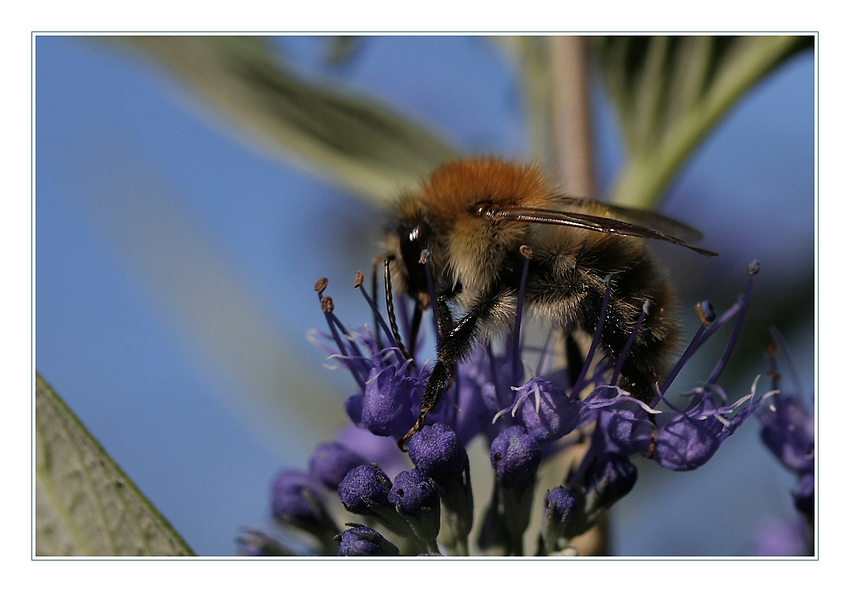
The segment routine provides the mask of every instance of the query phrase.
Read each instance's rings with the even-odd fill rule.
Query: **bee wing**
[[[561,195],[551,196],[553,205],[558,205],[555,209],[570,208],[581,210],[588,210],[592,212],[605,212],[606,216],[614,218],[641,226],[672,236],[689,243],[698,242],[703,238],[702,233],[696,228],[652,211],[613,205],[595,200],[584,198],[579,198]]]
[[[682,238],[656,229],[617,218],[565,210],[535,208],[520,206],[509,206],[498,209],[491,207],[479,209],[480,214],[494,219],[511,220],[531,223],[552,224],[599,232],[665,241],[685,247],[706,256],[718,256],[715,252],[692,245]],[[651,213],[611,206],[598,202],[567,197],[583,208],[602,208],[609,213],[621,213],[631,215],[635,213]],[[674,230],[689,230],[699,234],[695,229],[659,215],[653,215],[649,217],[652,222],[672,223]]]

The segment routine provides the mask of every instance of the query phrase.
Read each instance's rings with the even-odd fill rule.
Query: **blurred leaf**
[[[455,150],[428,128],[371,99],[359,97],[305,80],[286,70],[267,39],[258,37],[148,36],[104,37],[105,40],[140,51],[166,68],[199,97],[236,123],[252,137],[261,139],[273,153],[325,177],[344,188],[380,204],[396,195],[400,186],[416,183],[436,166],[457,155]]]
[[[629,206],[648,208],[653,206],[685,160],[716,123],[747,90],[791,56],[813,47],[814,36],[629,36],[625,37],[599,37],[594,40],[594,49],[611,97],[618,112],[628,153],[628,160],[610,197],[613,202]]]
[[[36,554],[42,556],[70,556],[75,555],[98,556],[160,556],[193,555],[192,551],[167,521],[115,463],[40,375],[36,375]]]
[[[549,170],[557,170],[558,164],[556,156],[557,137],[558,132],[555,121],[553,100],[555,84],[549,41],[551,37],[543,36],[495,36],[490,39],[511,61],[522,85],[524,108],[532,159]]]
[[[361,36],[350,36],[341,35],[337,36],[332,36],[327,39],[327,46],[325,50],[325,61],[330,65],[336,67],[343,68],[349,65],[354,61],[355,57],[363,48],[368,38]]]

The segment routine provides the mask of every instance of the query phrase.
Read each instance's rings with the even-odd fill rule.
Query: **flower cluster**
[[[578,372],[558,366],[551,334],[536,350],[524,344],[519,330],[498,350],[498,344],[483,341],[453,371],[453,379],[438,405],[428,415],[428,423],[408,440],[405,455],[395,445],[416,422],[430,371],[416,350],[427,350],[411,326],[422,321],[399,305],[400,329],[388,326],[369,294],[356,282],[374,312],[376,329],[348,330],[336,316],[323,279],[316,286],[329,330],[316,339],[338,366],[351,372],[358,389],[344,404],[352,423],[335,441],[318,445],[307,472],[283,471],[274,482],[272,494],[273,517],[290,534],[306,535],[307,552],[346,555],[521,555],[527,552],[524,538],[535,512],[543,516],[535,554],[573,554],[572,540],[597,525],[604,513],[633,489],[638,471],[631,458],[639,454],[670,470],[689,471],[704,465],[731,434],[765,402],[752,391],[732,403],[716,382],[737,339],[759,265],[753,263],[745,294],[722,315],[715,315],[708,301],[698,305],[701,326],[650,404],[638,400],[616,385],[617,360],[598,362],[596,334]],[[687,405],[677,406],[667,399],[667,391],[684,364],[719,328],[736,320],[726,349],[706,382],[688,394]],[[493,488],[486,510],[475,513],[468,450],[473,439],[489,446]],[[542,509],[533,503],[541,464],[566,452],[578,458],[560,484],[547,492]],[[281,549],[255,530],[242,539],[242,553],[269,553]],[[764,438],[782,449],[792,463],[798,461],[796,445],[771,434],[782,429],[778,411],[775,429]],[[521,356],[536,353],[536,371]],[[400,348],[399,333],[411,347],[409,353]]]
[[[784,467],[796,475],[797,483],[792,493],[794,505],[799,514],[797,519],[777,521],[759,535],[757,552],[763,555],[810,555],[814,553],[813,534],[815,503],[815,453],[814,420],[810,407],[803,398],[804,388],[795,371],[783,339],[778,333],[774,333],[774,340],[767,352],[771,367],[770,373],[773,389],[771,399],[759,408],[757,416],[762,424],[761,440]],[[783,357],[792,379],[793,389],[787,389],[777,361],[778,353]]]

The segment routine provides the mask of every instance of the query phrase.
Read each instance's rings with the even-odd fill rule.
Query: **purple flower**
[[[498,406],[492,403],[494,389],[493,380],[487,360],[487,352],[485,348],[476,348],[470,359],[458,365],[456,370],[455,387],[446,392],[444,401],[431,412],[429,419],[435,424],[439,423],[451,425],[462,444],[466,445],[474,438],[482,433],[494,437],[498,433],[491,424]]]
[[[261,531],[254,529],[247,529],[237,538],[237,554],[241,556],[252,556],[256,557],[269,556],[287,556],[296,555],[296,553],[270,536]]]
[[[806,516],[812,522],[814,515],[814,505],[815,483],[814,473],[804,473],[793,493],[794,502],[795,508]]]
[[[445,527],[440,534],[443,544],[459,554],[468,554],[467,539],[473,525],[473,498],[469,473],[469,461],[467,453],[454,430],[443,424],[425,425],[422,430],[414,435],[409,442],[409,451],[410,459],[421,473],[432,479],[441,500],[441,510]]]
[[[571,399],[563,388],[544,377],[537,377],[528,381],[519,388],[515,388],[516,396],[513,405],[496,414],[494,421],[509,412],[513,418],[518,412],[520,420],[530,436],[540,442],[548,442],[556,440],[572,432],[578,425],[581,415],[582,402],[577,399]]]
[[[468,469],[469,463],[466,450],[460,442],[454,430],[443,424],[427,425],[410,439],[408,452],[413,463],[418,468],[426,475],[432,478],[438,483],[446,483],[452,480],[462,480],[464,474]]]
[[[376,514],[379,509],[392,507],[387,498],[392,483],[385,473],[375,465],[362,465],[349,471],[338,486],[338,493],[345,508],[349,511],[356,514]]]
[[[370,463],[377,464],[388,474],[395,474],[409,467],[406,456],[398,448],[394,439],[375,435],[364,428],[354,425],[349,425],[337,434],[336,441],[350,450],[357,452]]]
[[[433,481],[418,469],[400,472],[394,480],[387,500],[399,511],[409,515],[421,516],[423,512],[427,512],[439,514],[439,498],[434,488]]]
[[[772,519],[766,523],[759,529],[754,542],[753,554],[760,556],[802,556],[813,555],[808,539],[807,528],[802,519],[793,520],[787,519]]]
[[[275,520],[282,525],[303,530],[313,535],[323,544],[327,543],[338,531],[338,527],[326,508],[324,497],[320,489],[320,484],[307,474],[295,471],[282,471],[272,484],[272,514]]]
[[[598,456],[587,470],[583,483],[586,500],[585,512],[590,516],[608,509],[617,501],[630,492],[637,480],[637,468],[623,455],[608,452]]]
[[[327,516],[322,500],[321,494],[318,490],[318,484],[307,475],[296,471],[282,471],[272,484],[272,513],[276,520],[283,524],[292,524],[304,528],[310,529],[316,524],[321,523]]]
[[[607,510],[631,491],[637,479],[637,469],[626,456],[613,452],[605,451],[599,454],[587,457],[581,467],[571,475],[565,493],[560,494],[566,501],[571,495],[575,500],[563,518],[563,524],[558,527],[559,538],[555,550],[562,550],[568,541],[584,533],[597,524]]]
[[[339,556],[396,556],[400,554],[399,548],[375,530],[367,526],[356,523],[346,523],[351,527],[337,536]]]
[[[594,390],[583,403],[583,419],[579,425],[584,425],[594,419],[597,423],[595,435],[604,442],[599,449],[629,456],[636,454],[646,455],[652,449],[656,435],[656,422],[649,418],[662,414],[644,403],[628,395],[617,386],[603,386]]]
[[[520,426],[512,426],[500,434],[492,443],[490,455],[491,464],[501,482],[507,487],[516,489],[523,488],[531,484],[534,479],[541,460],[541,452],[538,442]]]
[[[546,518],[554,522],[560,523],[565,521],[572,513],[576,506],[576,498],[574,494],[564,487],[560,486],[549,491],[546,500]]]
[[[799,398],[778,392],[769,402],[760,409],[758,416],[763,426],[761,433],[761,440],[773,454],[786,468],[798,474],[811,473],[814,469],[814,421],[809,411]]]
[[[691,403],[683,411],[673,408],[676,415],[658,430],[657,442],[652,458],[662,466],[669,469],[680,471],[693,470],[705,464],[714,454],[722,443],[727,438],[758,408],[759,404],[754,399],[755,383],[752,392],[731,405],[726,405],[726,395],[719,387],[715,387],[720,400],[716,399],[713,393],[706,389],[700,389],[692,393]]]
[[[575,512],[579,510],[579,501],[574,493],[562,485],[549,491],[546,497],[542,531],[540,541],[542,554],[548,555],[560,552],[568,547],[567,529]]]
[[[408,374],[409,362],[398,366],[393,365],[382,369],[372,369],[365,385],[360,421],[365,428],[378,436],[391,436],[397,439],[406,433],[415,422],[417,416],[418,406],[424,386],[424,382]]]
[[[417,468],[407,471],[403,471],[396,476],[387,499],[395,508],[399,515],[406,519],[419,540],[424,544],[428,552],[438,553],[436,539],[440,529],[440,500],[433,481]]]
[[[536,474],[541,460],[541,451],[537,440],[527,434],[522,426],[511,426],[499,434],[491,444],[490,460],[495,473],[493,492],[478,541],[481,548],[490,553],[496,552],[507,555],[523,555],[523,534],[529,525]]]
[[[323,496],[335,487],[344,510],[369,517],[371,525],[390,531],[398,547],[373,528],[350,522],[348,531],[334,534],[340,555],[407,554],[469,554],[473,519],[473,495],[467,444],[477,439],[489,444],[494,487],[477,536],[478,551],[521,556],[532,511],[537,472],[543,458],[571,449],[583,451],[560,484],[548,492],[539,539],[539,554],[569,554],[572,539],[592,528],[613,505],[631,491],[639,473],[629,457],[642,455],[671,470],[692,470],[705,464],[732,433],[771,397],[750,394],[731,404],[717,383],[739,335],[758,266],[753,265],[745,295],[721,315],[708,314],[710,303],[700,304],[702,325],[669,375],[656,383],[657,397],[648,405],[615,384],[634,343],[641,343],[641,324],[654,310],[646,303],[621,352],[597,351],[607,322],[613,282],[608,286],[589,351],[581,352],[576,340],[567,340],[568,369],[559,368],[553,332],[536,352],[536,370],[531,368],[521,329],[522,316],[518,306],[513,332],[502,341],[478,342],[463,362],[439,365],[449,383],[422,425],[417,425],[423,393],[431,372],[428,360],[416,359],[417,350],[434,352],[433,346],[421,346],[427,330],[439,331],[401,297],[395,303],[397,318],[387,323],[372,298],[360,287],[377,321],[378,336],[366,328],[349,332],[336,316],[323,282],[317,287],[329,330],[323,345],[338,366],[351,372],[358,391],[344,403],[352,424],[331,443],[319,445],[310,461],[310,474],[292,473],[281,476],[273,489],[275,514],[287,525],[316,530],[311,524],[328,522]],[[800,427],[805,415],[797,405],[777,396],[762,414],[764,443],[802,477],[794,496],[800,510],[813,509],[814,490],[811,427]],[[735,326],[723,353],[703,386],[692,393],[684,409],[670,404],[668,390],[682,367],[720,327],[735,319]],[[395,444],[413,426],[422,427],[406,440],[411,469]],[[590,438],[589,448],[573,448]],[[321,539],[329,540],[324,526]],[[663,400],[667,408],[655,408]]]
[[[317,446],[309,462],[310,474],[329,488],[336,489],[341,481],[350,470],[367,462],[361,456],[338,442],[322,443]]]
[[[802,385],[796,372],[784,341],[779,333],[774,331],[774,342],[768,350],[775,393],[768,403],[759,410],[758,417],[762,424],[761,439],[774,456],[786,467],[798,475],[799,481],[793,492],[794,507],[805,516],[809,525],[813,525],[815,500],[815,453],[814,420],[809,408],[798,394],[784,392],[782,385],[782,376],[779,371],[777,361],[777,352],[782,355],[795,384],[797,393],[803,392]]]

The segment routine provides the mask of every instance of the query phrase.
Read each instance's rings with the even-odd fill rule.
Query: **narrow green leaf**
[[[532,159],[548,170],[557,170],[558,164],[556,154],[558,141],[553,102],[554,98],[555,78],[558,74],[553,71],[550,46],[550,36],[496,36],[491,38],[492,43],[501,50],[513,64],[514,69],[519,78],[523,94],[525,118],[531,150]]]
[[[610,94],[618,113],[629,156],[610,197],[613,202],[635,207],[650,208],[656,203],[674,176],[696,147],[743,94],[792,55],[813,48],[813,36],[721,36],[707,37],[632,36],[628,37],[600,37],[595,40],[594,48]]]
[[[160,556],[193,555],[192,551],[167,521],[107,454],[43,378],[36,374],[36,510],[35,551],[37,556]]]
[[[232,37],[176,36],[105,37],[109,41],[141,52],[168,70],[197,96],[240,127],[247,137],[261,140],[275,155],[320,174],[344,188],[380,204],[397,194],[399,188],[416,183],[436,166],[456,156],[457,152],[431,129],[374,100],[345,93],[317,83],[308,81],[288,70],[265,38],[246,36]]]

